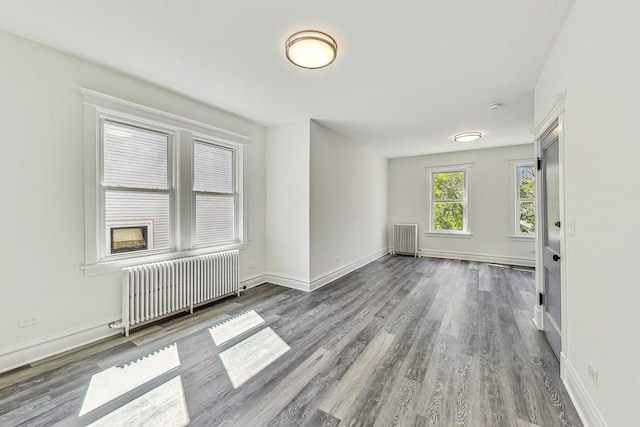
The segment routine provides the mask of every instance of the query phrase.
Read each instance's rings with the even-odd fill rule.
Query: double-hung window
[[[468,175],[471,164],[433,168],[429,168],[429,227],[431,233],[452,234],[469,234],[468,213]]]
[[[194,181],[193,186],[195,205],[195,242],[197,246],[221,244],[233,242],[235,234],[235,217],[237,194],[234,174],[235,150],[228,148],[195,140],[193,148]]]
[[[127,266],[246,246],[243,241],[242,160],[243,147],[248,141],[247,137],[187,119],[83,89],[85,111],[85,274],[95,274],[118,270]]]
[[[173,222],[174,188],[172,180],[170,156],[173,134],[149,127],[143,128],[123,124],[109,120],[102,120],[102,178],[100,196],[102,233],[103,247],[100,256],[103,259],[125,258],[131,252],[143,251],[150,252],[173,249]]]
[[[515,236],[528,237],[534,237],[535,233],[536,219],[536,206],[535,202],[536,192],[536,183],[535,168],[533,162],[518,162],[513,164],[515,175]]]

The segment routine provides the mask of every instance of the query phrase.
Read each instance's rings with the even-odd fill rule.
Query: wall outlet
[[[588,363],[588,371],[589,375],[596,386],[598,385],[598,371],[596,371],[594,367],[590,364],[592,363]]]
[[[37,314],[21,317],[20,316],[18,325],[20,328],[40,323],[40,316]]]
[[[336,263],[340,262],[340,258],[338,257],[336,257],[335,260]]]

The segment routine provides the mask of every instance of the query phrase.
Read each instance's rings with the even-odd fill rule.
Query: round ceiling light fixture
[[[325,67],[330,64],[335,60],[337,53],[337,43],[332,37],[325,33],[313,30],[304,30],[296,33],[289,37],[286,43],[286,55],[289,61],[300,67],[310,69],[316,69]]]
[[[482,134],[479,132],[468,132],[464,133],[461,133],[454,136],[453,139],[457,142],[470,142],[475,141],[481,138]]]

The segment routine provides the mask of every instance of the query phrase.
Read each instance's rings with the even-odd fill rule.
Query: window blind
[[[104,160],[104,186],[156,189],[168,189],[168,135],[162,133],[146,130],[111,122],[104,122],[104,138],[103,152]]]
[[[194,191],[222,193],[233,193],[233,150],[210,144],[194,142]]]
[[[233,241],[235,237],[235,196],[234,173],[234,150],[207,143],[194,142],[194,181],[193,188],[196,193],[195,198],[195,238],[197,245],[205,245]]]
[[[107,227],[123,223],[133,226],[138,223],[143,224],[150,224],[153,235],[153,246],[147,249],[167,249],[171,247],[171,201],[169,192],[168,157],[169,136],[156,131],[105,121],[103,128],[103,184],[106,188],[104,198],[105,220]],[[108,229],[104,229],[107,242],[111,238]]]
[[[105,195],[105,219],[107,224],[117,222],[124,222],[135,224],[137,220],[143,223],[151,222],[153,231],[153,248],[148,249],[165,249],[170,248],[171,244],[170,235],[170,198],[169,193],[121,191],[114,191],[108,190]]]

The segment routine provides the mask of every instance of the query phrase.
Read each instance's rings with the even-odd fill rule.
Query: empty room
[[[640,201],[636,161],[640,156],[639,3],[566,0],[281,2],[0,0],[0,152],[2,261],[0,271],[0,426],[573,426],[638,426],[635,405],[640,395],[640,289],[637,271]]]

